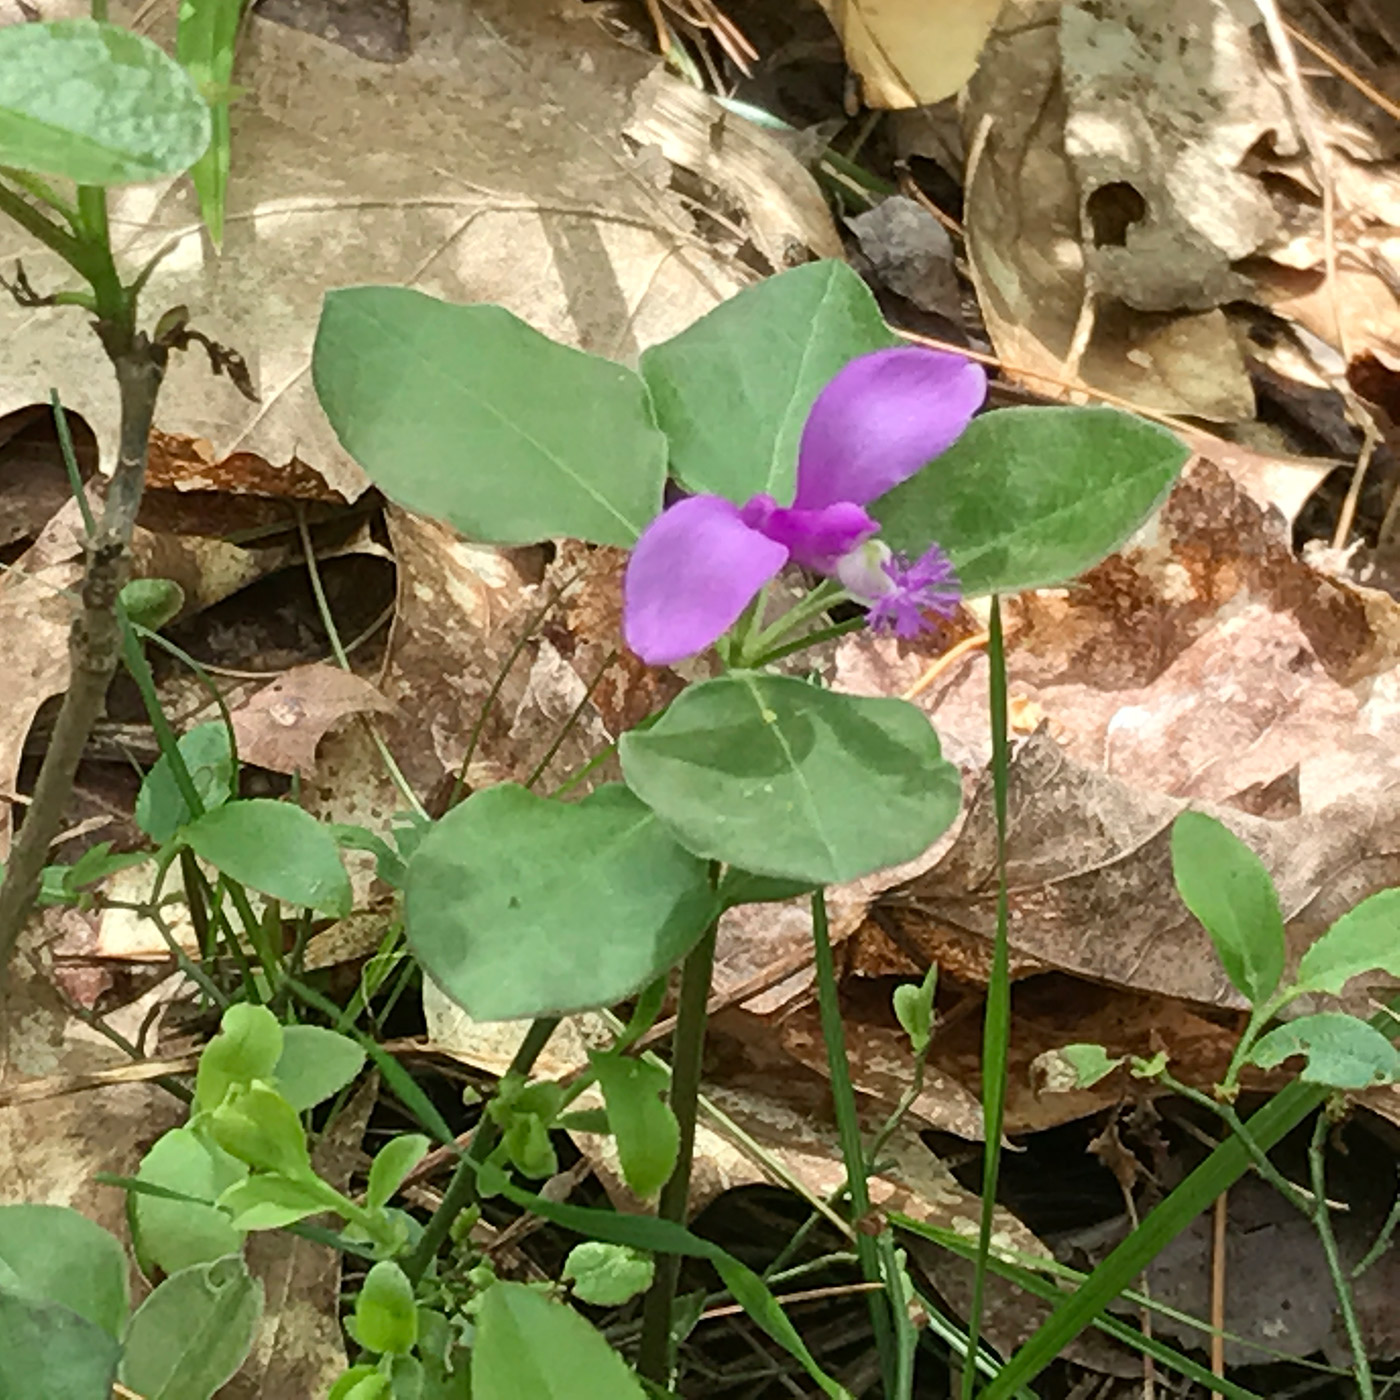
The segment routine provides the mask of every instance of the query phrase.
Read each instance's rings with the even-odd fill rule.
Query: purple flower
[[[624,635],[633,652],[652,665],[666,665],[705,650],[732,626],[755,596],[789,561],[838,578],[851,594],[869,604],[871,625],[910,637],[923,627],[922,609],[949,611],[959,596],[952,567],[936,546],[912,564],[873,539],[879,525],[863,508],[914,474],[955,442],[985,398],[987,380],[981,368],[960,356],[911,346],[874,352],[851,361],[822,389],[807,418],[799,447],[796,496],[789,507],[760,494],[741,507],[716,495],[691,496],[666,509],[643,533],[632,552],[624,584]]]

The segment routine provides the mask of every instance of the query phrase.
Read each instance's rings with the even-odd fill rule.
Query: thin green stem
[[[1397,1193],[1386,1219],[1371,1246],[1352,1271],[1352,1279],[1359,1279],[1388,1249],[1397,1227],[1400,1226],[1400,1193]]]
[[[1222,1143],[1099,1264],[1084,1284],[1074,1292],[1006,1363],[984,1392],[981,1400],[1007,1400],[1048,1366],[1081,1331],[1098,1321],[1103,1310],[1139,1277],[1159,1252],[1250,1167],[1252,1159],[1243,1142],[1233,1136]],[[1297,1081],[1287,1087],[1247,1121],[1252,1140],[1264,1150],[1270,1149],[1327,1098],[1327,1090]]]
[[[30,197],[46,205],[65,219],[72,228],[76,228],[80,217],[77,207],[62,196],[47,182],[32,173],[8,167],[0,167],[0,176],[23,191]]]
[[[759,669],[781,659],[819,644],[861,629],[867,625],[866,617],[862,615],[806,634],[792,641],[774,648],[752,659],[749,664],[752,669]]]
[[[469,767],[479,745],[488,719],[516,662],[544,620],[561,601],[578,577],[577,571],[562,582],[542,606],[529,617],[496,674],[474,722],[448,802],[449,809],[460,801],[467,785]]]
[[[93,288],[98,319],[119,330],[119,344],[126,349],[135,333],[136,305],[122,285],[111,248],[106,189],[99,186],[80,186],[77,194],[81,244],[83,248],[83,264],[78,268]]]
[[[96,535],[97,523],[83,483],[66,414],[56,388],[51,388],[50,399],[60,451],[71,491],[78,504],[87,537],[91,539]]]
[[[75,234],[69,232],[37,209],[20,193],[0,182],[0,212],[7,215],[76,270],[81,272],[86,263],[87,248]]]
[[[296,514],[299,537],[314,599],[334,657],[340,668],[348,673],[352,670],[347,652],[343,644],[323,584],[304,508],[298,503]],[[391,781],[414,812],[426,820],[428,813],[408,781],[372,719],[364,716],[365,727]]]
[[[430,1218],[417,1244],[402,1264],[404,1271],[415,1285],[422,1278],[449,1236],[453,1223],[477,1198],[476,1178],[477,1170],[495,1148],[500,1136],[500,1128],[489,1115],[483,1112],[472,1135],[469,1146],[459,1161],[442,1200]],[[558,1017],[543,1017],[532,1022],[513,1057],[506,1074],[526,1078],[559,1023]]]
[[[660,1195],[657,1210],[658,1218],[684,1224],[687,1215],[709,996],[713,969],[717,923],[710,926],[683,965],[673,1042],[669,1102],[680,1129],[676,1164]],[[655,1278],[643,1302],[643,1321],[637,1361],[638,1374],[659,1386],[666,1386],[671,1368],[673,1313],[681,1262],[679,1256],[667,1255],[658,1257]],[[718,865],[711,865],[711,882],[718,881]]]
[[[1353,1369],[1360,1400],[1374,1400],[1375,1390],[1365,1342],[1362,1336],[1350,1280],[1342,1263],[1331,1221],[1331,1214],[1326,1195],[1325,1166],[1326,1143],[1331,1122],[1326,1107],[1318,1113],[1308,1152],[1313,1199],[1309,1213],[1322,1247],[1352,1353]]]
[[[768,628],[755,632],[752,628],[743,635],[743,643],[739,650],[739,665],[754,666],[752,657],[761,655],[772,648],[775,643],[788,636],[799,626],[814,618],[820,617],[845,596],[844,586],[831,580],[823,580],[791,608],[776,619]]]
[[[524,783],[525,788],[532,789],[551,764],[569,735],[591,701],[594,692],[609,668],[617,659],[618,651],[614,648],[608,654],[587,684],[581,697]]]
[[[871,1211],[865,1151],[861,1135],[857,1105],[844,1040],[844,1032],[824,890],[817,889],[811,899],[814,958],[820,1022],[826,1049],[834,1110],[851,1204],[856,1250],[866,1282],[890,1284],[883,1276],[880,1243],[867,1227]],[[885,1293],[871,1292],[868,1297],[872,1326],[884,1376],[886,1395],[893,1395],[897,1372],[896,1343],[890,1315],[890,1299]]]
[[[993,793],[996,825],[997,920],[985,1007],[982,1064],[982,1091],[984,1146],[982,1190],[977,1249],[968,1322],[968,1347],[974,1355],[979,1343],[998,1186],[1010,1039],[1009,904],[1006,867],[1009,757],[1006,666],[999,597],[992,594],[988,644]],[[978,1377],[974,1366],[964,1366],[962,1376],[962,1400],[973,1400]]]

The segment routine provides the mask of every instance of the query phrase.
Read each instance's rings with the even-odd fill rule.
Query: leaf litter
[[[1093,6],[1011,1],[983,47],[980,33],[939,56],[940,74],[912,70],[912,48],[928,19],[887,6],[894,28],[845,35],[867,102],[932,103],[960,85],[980,55],[962,110],[966,244],[983,323],[965,329],[1007,362],[1003,392],[1073,395],[1088,387],[1162,414],[1191,414],[1238,442],[1180,425],[1200,454],[1157,520],[1073,589],[1030,593],[1007,605],[1013,704],[1023,737],[1013,767],[1012,956],[1017,979],[1008,1132],[1031,1134],[1110,1110],[1128,1094],[1120,1079],[1072,1094],[1043,1093],[1032,1071],[1040,1052],[1087,1037],[1116,1053],[1169,1051],[1188,1084],[1215,1082],[1238,1005],[1201,932],[1175,901],[1165,840],[1170,817],[1188,801],[1219,814],[1266,858],[1282,893],[1294,956],[1344,908],[1394,882],[1397,617],[1379,547],[1369,576],[1352,559],[1300,558],[1294,526],[1321,479],[1359,447],[1360,434],[1317,437],[1256,418],[1265,366],[1332,393],[1347,362],[1372,366],[1350,387],[1374,408],[1400,365],[1395,130],[1352,87],[1312,73],[1336,201],[1334,268],[1322,225],[1320,171],[1310,161],[1268,48],[1222,0],[1192,0],[1166,17],[1144,0]],[[545,332],[625,360],[692,320],[748,278],[733,259],[748,238],[770,264],[832,251],[834,228],[800,159],[747,130],[718,158],[666,124],[651,62],[602,41],[579,7],[422,8],[419,48],[395,70],[374,70],[317,40],[254,19],[222,257],[202,247],[187,192],[129,191],[120,209],[133,258],[173,240],[152,291],[185,303],[248,359],[261,404],[191,362],[172,375],[154,455],[156,496],[204,504],[227,530],[236,497],[331,510],[356,499],[365,483],[330,435],[309,388],[309,350],[324,289],[359,280],[418,286],[456,301],[500,301]],[[546,791],[677,690],[621,648],[616,603],[620,555],[479,546],[390,507],[379,543],[398,570],[393,631],[355,677],[310,655],[235,709],[244,758],[271,773],[301,773],[308,807],[384,832],[405,801],[381,770],[365,729],[343,722],[370,710],[411,788],[432,808],[469,788],[529,776],[543,758]],[[914,1131],[980,1138],[977,1032],[992,916],[985,665],[974,649],[920,696],[971,799],[960,825],[913,866],[832,894],[844,961],[852,1073],[874,1126],[908,1087],[908,1049],[887,1007],[893,979],[942,967],[941,1020],[924,1092],[914,1102],[876,1203],[954,1227],[976,1204]],[[733,910],[722,927],[716,983],[714,1102],[771,1158],[767,1166],[709,1125],[700,1132],[698,1203],[763,1179],[796,1181],[815,1198],[839,1186],[840,1158],[826,1121],[826,1072],[802,951],[810,921],[797,906]],[[0,786],[12,792],[35,713],[67,683],[65,591],[78,577],[73,511],[20,510],[31,545],[0,583],[0,637],[24,635],[29,673],[0,716]],[[89,1174],[130,1157],[163,1099],[148,1084],[72,1096],[73,1114],[0,1110],[27,1199],[84,1199]],[[86,373],[86,327],[55,313],[21,316],[6,302],[0,324],[33,358],[7,379],[0,414],[46,399],[51,377],[107,450],[115,401]],[[147,544],[150,571],[181,578],[194,617],[297,552],[245,549],[170,517]],[[11,1025],[26,1045],[7,1078],[115,1063],[36,972]],[[831,649],[829,675],[854,694],[903,694],[933,659],[917,646],[859,637]],[[924,245],[895,231],[868,254],[883,285],[956,321],[955,257],[911,268]],[[427,1036],[420,1047],[499,1075],[509,1062],[501,1027],[470,1025],[426,987]],[[294,1339],[331,1366],[338,1339],[323,1275],[314,1318],[283,1315],[263,1360],[267,1394],[287,1382],[268,1357]],[[729,226],[706,241],[671,172],[683,166],[728,202]],[[560,1046],[545,1070],[569,1075],[604,1033],[596,1024]],[[577,1143],[613,1196],[627,1206],[615,1163],[584,1133]],[[1163,1259],[1158,1287],[1201,1316],[1209,1309]],[[83,941],[91,915],[46,915],[43,935]],[[1024,1310],[993,1321],[993,1340],[1012,1346],[1028,1329]],[[712,142],[724,108],[687,118]],[[1009,1213],[1003,1223],[1022,1249],[1042,1247]],[[32,275],[52,274],[42,252],[21,248]],[[377,915],[355,957],[382,938],[389,920]],[[1178,61],[1182,33],[1207,40]]]

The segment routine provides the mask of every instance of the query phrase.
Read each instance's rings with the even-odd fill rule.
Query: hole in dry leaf
[[[1129,229],[1144,219],[1148,212],[1147,202],[1134,186],[1126,182],[1114,182],[1099,187],[1090,193],[1086,202],[1086,213],[1092,227],[1095,246],[1125,246]]]

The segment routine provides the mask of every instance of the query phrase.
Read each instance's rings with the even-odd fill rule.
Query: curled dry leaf
[[[339,667],[321,662],[296,667],[256,692],[230,713],[241,761],[277,772],[310,774],[314,771],[317,747],[325,733],[350,715],[368,712],[387,713],[394,707],[373,684]]]
[[[414,51],[367,78],[363,60],[334,45],[251,14],[240,44],[240,98],[231,107],[233,166],[222,250],[211,252],[187,181],[113,191],[112,223],[123,232],[123,266],[137,268],[170,244],[148,285],[149,305],[191,307],[193,327],[244,357],[262,403],[249,403],[227,376],[214,378],[201,351],[174,355],[155,423],[166,436],[162,450],[207,474],[236,454],[254,454],[278,469],[299,459],[348,500],[363,492],[366,478],[339,446],[314,394],[309,365],[322,297],[327,288],[356,284],[408,285],[460,303],[497,301],[562,341],[624,359],[681,329],[743,282],[696,237],[680,200],[647,180],[619,139],[631,90],[655,63],[613,42],[588,14],[544,0],[489,0],[467,7],[446,0],[427,0],[413,8]],[[70,411],[82,415],[109,456],[117,441],[118,393],[83,316],[61,312],[35,317],[5,298],[0,303],[0,344],[26,346],[0,379],[0,411],[46,401],[55,383]],[[23,235],[8,245],[44,294],[73,284],[54,254]],[[113,4],[112,20],[172,35],[177,4]],[[87,12],[76,0],[39,0],[39,19]],[[20,22],[25,13],[13,0],[0,0],[0,22]]]
[[[820,0],[842,39],[849,67],[861,78],[863,99],[869,107],[900,109],[932,104],[954,95],[971,77],[988,34],[1002,7],[1002,0]]]
[[[841,258],[842,245],[824,197],[811,173],[776,136],[727,110],[712,96],[659,70],[638,85],[633,112],[623,133],[643,149],[654,148],[673,164],[701,176],[742,209],[756,247],[776,270],[793,265],[809,256]]]
[[[1265,140],[1292,145],[1291,128],[1281,99],[1261,70],[1247,27],[1224,0],[1186,0],[1165,10],[1151,0],[1115,0],[1092,8],[1053,0],[1010,0],[968,91],[963,120],[969,150],[967,244],[986,323],[999,354],[1012,366],[1081,382],[1152,408],[1226,420],[1253,416],[1253,399],[1242,354],[1220,306],[1249,290],[1234,264],[1281,240],[1280,217],[1263,181],[1245,166],[1245,154]],[[1048,385],[1028,375],[1031,387],[1044,392]]]

